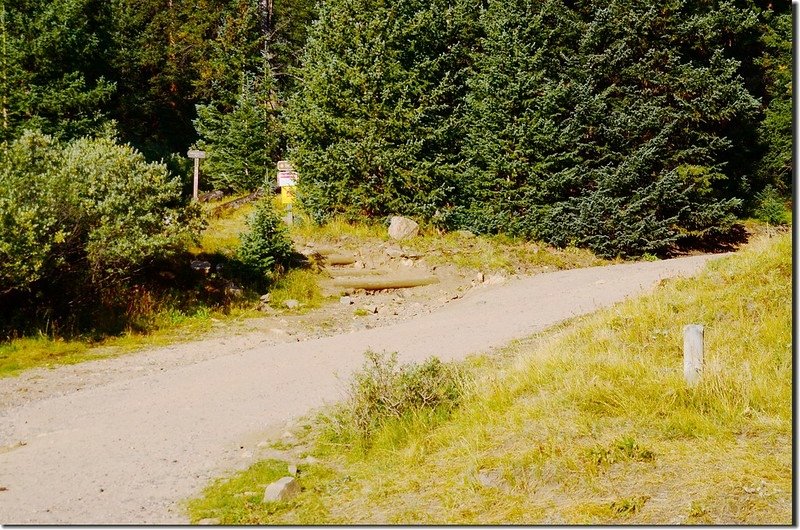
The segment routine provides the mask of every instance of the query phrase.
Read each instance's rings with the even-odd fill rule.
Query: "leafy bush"
[[[112,139],[81,139],[62,145],[39,133],[29,132],[0,152],[0,292],[18,289],[29,289],[37,281],[50,279],[67,269],[88,269],[92,281],[117,280],[131,275],[153,260],[167,258],[180,249],[188,238],[199,231],[201,224],[198,208],[181,204],[178,180],[169,176],[164,165],[146,162],[142,155],[130,147],[117,144]]]
[[[242,234],[238,254],[240,261],[254,273],[264,278],[270,279],[276,271],[285,267],[291,258],[292,250],[292,243],[286,227],[269,200],[263,200],[257,206],[255,211],[248,221],[248,231]]]
[[[754,213],[756,218],[771,225],[784,225],[789,222],[786,205],[780,193],[773,186],[766,186],[756,197],[757,206]]]
[[[0,308],[17,307],[12,316],[24,309],[45,312],[48,320],[60,317],[73,318],[84,310],[102,312],[107,305],[124,306],[127,302],[125,294],[132,280],[147,267],[176,256],[202,227],[199,207],[181,202],[179,181],[169,175],[164,165],[146,162],[142,155],[127,145],[120,145],[108,138],[77,140],[63,145],[38,132],[26,132],[17,140],[0,149]],[[0,321],[10,317],[0,310]]]
[[[464,393],[464,376],[457,368],[443,364],[438,358],[431,358],[423,363],[398,366],[396,352],[389,354],[383,354],[368,350],[365,354],[366,360],[361,371],[355,374],[347,403],[337,418],[340,430],[354,431],[365,440],[389,420],[402,418],[410,413],[427,409],[453,410],[460,402]]]

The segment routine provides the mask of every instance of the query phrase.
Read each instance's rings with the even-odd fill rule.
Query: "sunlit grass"
[[[78,337],[74,339],[53,338],[45,335],[15,339],[0,343],[0,378],[17,375],[26,370],[41,367],[50,368],[111,357],[148,347],[167,345],[201,338],[212,330],[215,321],[225,321],[229,324],[259,315],[257,311],[243,307],[234,307],[225,311],[200,308],[190,313],[174,309],[160,311],[151,316],[146,332],[129,332],[99,340]]]
[[[715,261],[697,278],[667,281],[654,293],[573,321],[510,346],[498,361],[480,358],[469,363],[477,383],[464,404],[450,419],[429,421],[419,417],[388,425],[367,454],[318,436],[311,449],[321,462],[299,479],[304,491],[289,504],[252,503],[220,512],[237,490],[212,485],[190,509],[191,518],[219,517],[224,525],[244,520],[257,524],[331,523],[476,524],[790,524],[792,520],[792,422],[791,235],[756,240],[736,256]],[[682,327],[691,323],[705,325],[706,361],[703,377],[696,389],[687,388],[682,376]],[[495,483],[486,486],[477,478],[487,472]],[[249,470],[233,480],[248,480]]]
[[[270,305],[279,309],[285,309],[285,300],[296,300],[302,305],[295,311],[304,312],[321,306],[325,301],[319,282],[319,273],[306,269],[292,269],[278,279],[269,291],[271,296]]]

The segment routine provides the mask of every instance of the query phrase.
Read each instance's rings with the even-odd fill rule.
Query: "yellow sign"
[[[281,203],[285,205],[291,204],[294,202],[295,190],[295,186],[287,186],[281,188]]]

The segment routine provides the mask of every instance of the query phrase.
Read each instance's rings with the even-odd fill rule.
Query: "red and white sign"
[[[278,171],[277,173],[278,187],[287,187],[296,186],[297,184],[298,173],[293,169],[290,162],[286,161],[279,161],[277,165]]]

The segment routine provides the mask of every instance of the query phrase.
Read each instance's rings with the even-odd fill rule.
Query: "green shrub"
[[[776,189],[769,184],[756,196],[757,206],[754,213],[756,218],[771,225],[786,225],[789,221],[786,206],[784,200]]]
[[[361,370],[355,374],[349,393],[349,399],[336,416],[337,429],[344,432],[356,432],[364,441],[390,420],[400,419],[413,412],[437,409],[447,412],[453,410],[460,402],[464,393],[464,376],[457,368],[443,363],[438,358],[431,358],[421,364],[410,364],[398,366],[396,353],[377,353],[369,349],[365,354],[366,360]]]
[[[26,132],[17,140],[0,148],[0,331],[39,330],[44,324],[48,332],[100,329],[107,325],[119,329],[119,317],[136,304],[133,296],[136,284],[145,278],[147,269],[176,258],[202,226],[199,207],[182,203],[179,180],[170,176],[164,165],[147,162],[140,153],[111,139],[82,139],[63,144],[37,132]]]
[[[267,279],[271,279],[275,273],[287,266],[292,254],[292,244],[286,227],[269,200],[260,201],[248,222],[248,231],[241,236],[241,243],[237,253],[241,262],[255,274]]]
[[[132,148],[109,139],[81,139],[63,145],[40,133],[28,132],[0,152],[0,293],[16,290],[32,290],[39,281],[53,282],[66,274],[86,271],[94,284],[115,283],[130,276],[154,260],[169,258],[183,247],[188,238],[198,233],[202,225],[198,207],[181,204],[179,180],[171,177],[163,164],[147,163],[143,156]]]

